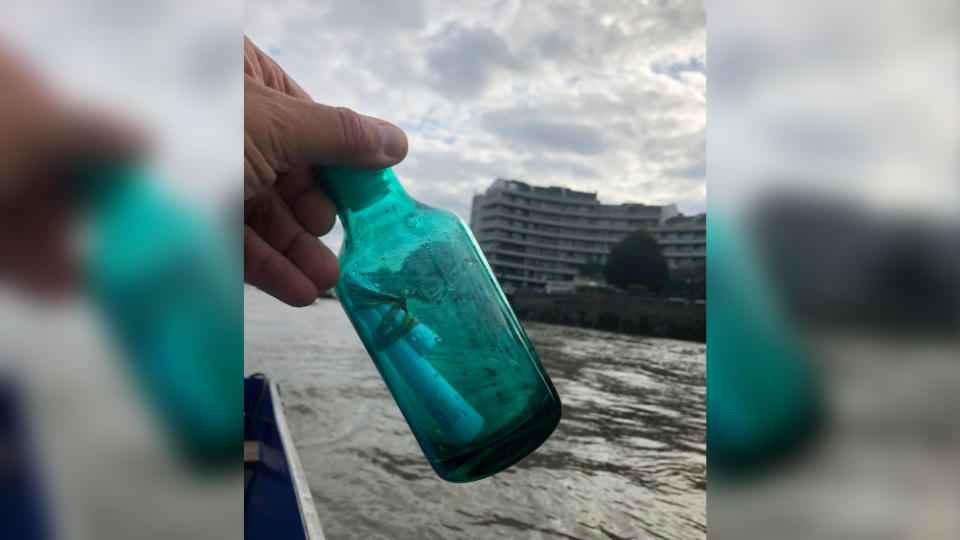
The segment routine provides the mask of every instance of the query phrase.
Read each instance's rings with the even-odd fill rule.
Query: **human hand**
[[[53,92],[36,77],[32,71],[9,50],[0,45],[0,188],[0,276],[41,296],[51,296],[63,292],[76,282],[76,257],[71,245],[70,227],[75,206],[70,184],[77,164],[92,160],[99,161],[125,158],[140,151],[143,141],[138,133],[110,115],[71,103]]]
[[[361,169],[378,169],[392,166],[405,158],[408,142],[402,131],[390,123],[343,108],[318,104],[271,59],[245,37],[244,46],[245,111],[244,182],[244,280],[290,305],[305,306],[313,302],[320,291],[328,289],[339,279],[339,266],[336,256],[317,239],[332,229],[336,216],[335,207],[314,181],[315,167],[323,165],[338,165]]]

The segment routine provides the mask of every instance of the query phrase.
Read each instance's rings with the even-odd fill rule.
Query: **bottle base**
[[[444,480],[455,483],[463,483],[475,481],[501,472],[525,458],[546,441],[558,425],[561,415],[561,407],[559,401],[552,401],[540,409],[535,415],[512,431],[488,445],[463,455],[431,462],[434,469]]]

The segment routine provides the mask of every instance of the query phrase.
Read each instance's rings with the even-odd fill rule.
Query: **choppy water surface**
[[[450,484],[436,478],[336,300],[320,300],[314,307],[290,309],[248,286],[245,295],[245,372],[262,371],[280,384],[286,413],[328,539],[355,538],[419,539],[432,538],[704,538],[706,521],[705,436],[705,346],[699,343],[647,338],[537,323],[523,323],[563,401],[563,419],[553,436],[531,456],[503,473],[471,484]]]

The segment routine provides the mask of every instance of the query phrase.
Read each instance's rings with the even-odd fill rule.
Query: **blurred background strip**
[[[738,323],[714,319],[736,306],[774,305],[797,350],[788,366],[776,354],[757,367],[708,341],[709,529],[711,538],[956,538],[960,532],[960,461],[960,212],[960,69],[960,7],[956,2],[818,1],[804,3],[713,0],[710,4],[708,24],[708,162],[711,234],[721,222],[738,232],[736,243],[711,241],[708,248],[708,335]],[[769,405],[790,402],[821,414],[814,425],[781,410],[779,430],[758,437],[725,457],[749,457],[731,466],[716,466],[715,420],[731,416],[717,404],[714,383],[723,380],[767,382],[766,391],[806,385],[816,401],[790,400],[791,391],[776,392],[763,401],[733,385],[726,404],[746,416],[774,414]],[[761,272],[765,284],[736,290],[714,275],[745,251],[754,255],[740,264],[742,273]]]
[[[6,538],[241,538],[243,531],[239,461],[241,436],[242,315],[239,230],[242,127],[242,2],[218,0],[148,2],[111,0],[43,1],[0,4],[0,135],[4,144],[0,160],[0,375],[9,385],[18,414],[0,427],[16,449],[30,444],[25,461],[9,461],[0,491],[19,493],[18,504],[30,505],[32,482],[44,525],[33,534],[0,534]]]

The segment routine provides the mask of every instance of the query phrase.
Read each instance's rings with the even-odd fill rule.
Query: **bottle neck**
[[[136,187],[145,182],[148,176],[142,164],[135,162],[118,161],[120,162],[90,162],[81,164],[78,168],[75,181],[72,187],[77,197],[86,207],[95,212],[100,211],[105,207],[112,205],[114,200],[132,190],[131,185]]]
[[[405,213],[415,207],[415,202],[404,190],[391,169],[364,171],[335,166],[325,166],[324,171],[323,190],[335,205],[344,228],[348,232],[367,216],[382,217],[396,212]]]

